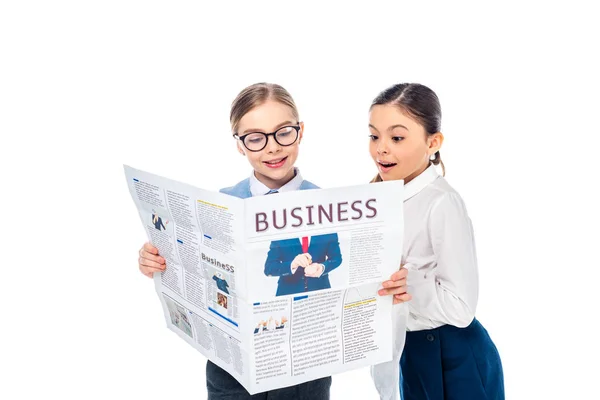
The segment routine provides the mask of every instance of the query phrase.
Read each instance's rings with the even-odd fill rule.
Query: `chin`
[[[283,179],[289,174],[290,170],[290,169],[283,170],[279,170],[275,171],[267,169],[267,170],[262,172],[262,174],[272,180],[278,181],[279,180]]]

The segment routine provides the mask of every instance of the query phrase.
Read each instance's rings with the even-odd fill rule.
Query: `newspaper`
[[[293,385],[342,372],[392,360],[392,296],[377,296],[377,290],[400,265],[403,239],[403,182],[386,182],[339,188],[306,190],[243,199],[195,187],[124,166],[127,182],[150,242],[157,247],[167,266],[164,272],[154,274],[155,287],[162,304],[168,328],[238,380],[252,394]],[[292,264],[295,258],[305,253],[310,262],[304,267]]]

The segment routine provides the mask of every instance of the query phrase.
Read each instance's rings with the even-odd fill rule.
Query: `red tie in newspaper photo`
[[[303,253],[307,253],[308,251],[308,237],[302,237],[302,249]]]

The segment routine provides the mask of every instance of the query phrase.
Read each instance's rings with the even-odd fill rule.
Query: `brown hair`
[[[393,105],[397,106],[404,112],[413,118],[423,126],[429,136],[441,131],[441,108],[439,99],[433,90],[423,85],[415,83],[403,83],[392,86],[380,93],[373,101],[371,105],[371,109],[377,105]],[[434,160],[430,162],[435,165],[441,165],[444,176],[445,174],[445,167],[439,151],[436,151]],[[378,173],[371,181],[371,183],[383,181]]]
[[[253,109],[263,104],[269,100],[273,100],[289,107],[298,123],[299,120],[299,114],[295,103],[292,97],[288,91],[280,85],[262,82],[254,84],[243,89],[232,102],[230,114],[230,120],[232,132],[236,132],[238,128],[240,120],[249,112]]]

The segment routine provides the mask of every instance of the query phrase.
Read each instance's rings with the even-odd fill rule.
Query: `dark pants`
[[[238,381],[234,379],[230,374],[213,363],[208,360],[206,368],[206,375],[208,396],[208,400],[314,400],[329,400],[330,396],[331,377],[323,378],[297,385],[256,394],[251,396]]]
[[[400,391],[404,400],[504,400],[503,372],[499,353],[484,327],[475,319],[467,328],[459,328],[449,325],[430,330],[407,332],[406,340],[400,363],[401,369]]]

